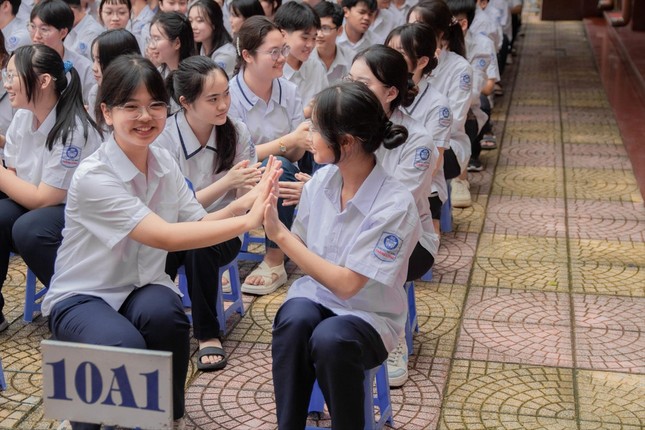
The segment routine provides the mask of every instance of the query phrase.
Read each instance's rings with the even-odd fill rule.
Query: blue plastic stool
[[[3,370],[1,357],[0,360],[0,391],[2,391],[6,390],[6,383]]]
[[[452,221],[451,194],[451,181],[447,181],[448,196],[447,200],[443,203],[441,211],[440,220],[440,229],[442,233],[450,233],[452,230]]]
[[[226,335],[226,322],[231,315],[236,312],[243,316],[245,312],[241,289],[240,277],[236,258],[229,264],[220,268],[219,273],[220,281],[223,274],[228,270],[229,272],[231,291],[230,293],[223,293],[220,287],[218,291],[216,306],[217,316],[220,328],[221,335]],[[181,266],[178,271],[179,279],[179,288],[183,295],[182,302],[185,307],[191,307],[191,301],[188,292],[184,266]],[[228,308],[224,309],[224,301],[232,302]],[[189,318],[192,323],[192,318],[189,314]]]
[[[45,287],[37,291],[37,276],[28,268],[26,279],[25,301],[23,321],[28,322],[33,322],[33,313],[41,311],[41,303],[37,301],[47,292],[47,288]]]
[[[237,258],[240,260],[249,261],[261,262],[264,258],[264,254],[260,253],[250,252],[248,250],[249,245],[254,243],[265,244],[265,237],[251,236],[248,231],[244,235],[242,245],[239,253]]]
[[[364,385],[365,397],[364,407],[365,423],[364,430],[379,430],[385,428],[385,424],[388,423],[392,426],[394,425],[387,369],[386,361],[378,367],[365,371]],[[322,414],[325,402],[322,392],[317,381],[316,381],[313,388],[309,406],[309,413],[317,413]],[[374,408],[375,404],[379,408],[380,419],[376,422]],[[306,430],[322,429],[319,427],[307,426]],[[376,379],[376,397],[373,390]]]
[[[406,320],[405,331],[405,335],[408,352],[408,356],[412,355],[414,354],[413,341],[413,332],[419,333],[418,319],[416,305],[414,286],[414,282],[405,282],[404,287],[408,300],[408,316]]]

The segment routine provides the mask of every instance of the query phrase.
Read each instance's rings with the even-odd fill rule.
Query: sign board
[[[45,340],[41,342],[42,356],[44,416],[48,418],[129,427],[138,427],[146,429],[171,429],[173,412],[172,405],[172,353],[168,352],[103,346]]]

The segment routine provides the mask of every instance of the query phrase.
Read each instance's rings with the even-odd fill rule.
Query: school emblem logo
[[[398,254],[402,246],[403,241],[396,235],[388,232],[384,232],[379,239],[373,251],[375,256],[380,260],[386,262],[391,262],[395,261]]]
[[[84,55],[87,52],[88,46],[85,42],[80,42],[78,45],[78,49],[80,53]]]
[[[415,155],[414,163],[414,167],[419,170],[427,170],[430,165],[430,149],[425,147],[417,148]]]
[[[471,81],[471,77],[468,73],[464,73],[460,78],[460,81],[459,88],[465,91],[470,91],[472,85]]]
[[[254,158],[256,155],[256,150],[255,146],[253,142],[249,142],[249,146],[250,158]]]
[[[12,36],[8,38],[7,43],[9,49],[7,50],[12,51],[17,47],[18,42],[18,38],[16,36]]]
[[[486,68],[487,64],[487,63],[486,59],[482,58],[480,60],[479,58],[477,65],[478,63],[478,68],[482,70]]]
[[[68,168],[73,168],[77,167],[80,161],[81,155],[81,148],[73,145],[64,148],[61,157],[61,165]]]
[[[444,106],[440,108],[439,113],[439,125],[442,127],[448,127],[451,125],[451,121],[450,117],[451,113],[449,108],[445,106]]]

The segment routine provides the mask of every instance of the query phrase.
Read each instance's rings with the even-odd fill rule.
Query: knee
[[[352,355],[351,352],[360,352],[360,344],[347,332],[345,324],[340,318],[328,318],[316,327],[310,339],[310,349],[314,358],[319,357],[331,363],[341,361]]]
[[[164,286],[155,286],[157,290],[155,294],[155,300],[150,302],[138,310],[138,317],[144,319],[147,333],[157,333],[165,337],[189,336],[190,324],[183,308],[180,297],[172,290]]]
[[[291,161],[284,157],[279,156],[275,157],[282,162],[282,166],[283,172],[279,179],[282,181],[287,181],[296,182],[295,175],[299,170],[295,163],[291,162]]]
[[[316,312],[314,303],[307,299],[301,298],[293,298],[285,302],[279,309],[274,321],[273,330],[274,340],[283,336],[290,338],[304,336],[308,338],[313,330],[319,322],[321,318],[317,318],[318,312]]]

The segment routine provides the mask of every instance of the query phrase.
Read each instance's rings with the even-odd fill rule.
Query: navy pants
[[[280,308],[274,320],[272,350],[272,365],[278,423],[278,428],[284,430],[305,429],[309,402],[314,382],[317,379],[332,417],[332,428],[336,430],[355,430],[364,428],[364,371],[378,366],[386,359],[388,354],[377,331],[362,319],[352,315],[338,316],[325,307],[305,298],[294,298],[285,302]]]
[[[64,226],[64,204],[31,210],[25,208],[9,198],[0,200],[0,291],[6,279],[8,272],[8,266],[11,251],[18,253],[41,282],[48,287],[54,272],[56,255],[62,241],[62,230]],[[4,298],[0,292],[0,315],[4,306]]]
[[[190,325],[179,296],[166,286],[151,284],[133,290],[117,312],[101,298],[87,295],[76,295],[55,304],[51,312],[49,323],[54,340],[139,349],[146,349],[172,352],[172,376],[173,416],[175,420],[184,416],[184,388],[187,374],[189,357],[189,335]],[[101,429],[99,424],[71,423],[74,430],[88,430]]]
[[[278,181],[289,182],[297,182],[295,175],[299,170],[297,166],[286,158],[277,155],[276,159],[281,161],[283,172]],[[281,222],[289,229],[291,228],[294,218],[295,206],[282,206],[283,199],[279,197],[277,205],[278,216]],[[278,245],[274,242],[266,238],[266,248],[278,248]],[[262,166],[266,166],[268,159],[263,161]]]
[[[228,241],[206,248],[168,253],[165,272],[174,280],[179,267],[184,264],[189,296],[192,303],[193,329],[194,337],[199,340],[207,340],[220,337],[220,329],[217,317],[216,302],[220,283],[219,268],[229,264],[237,255],[241,247],[241,242],[237,237]]]

